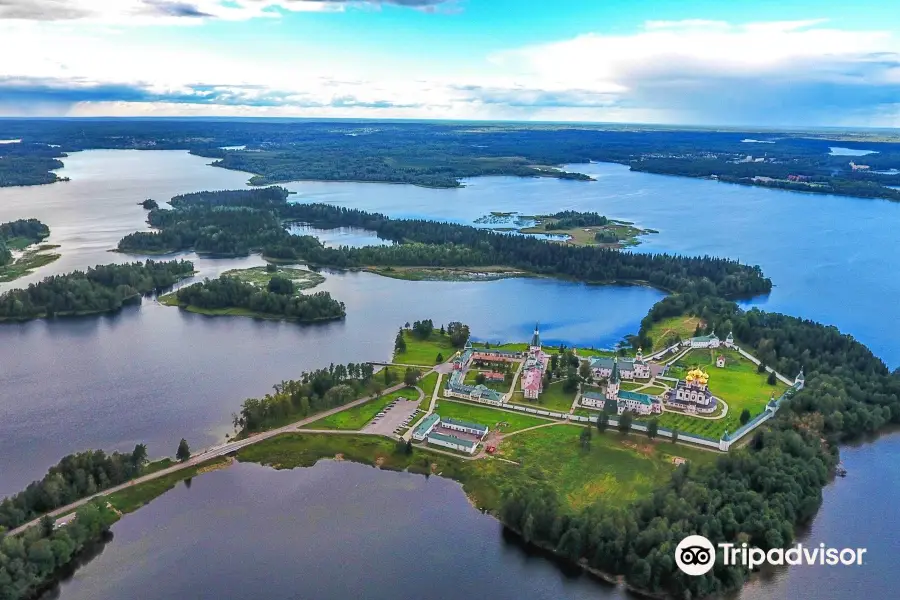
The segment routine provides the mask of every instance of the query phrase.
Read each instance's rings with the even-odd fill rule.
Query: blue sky
[[[772,126],[900,126],[900,17],[887,1],[695,0],[557,0],[553,1],[497,0],[1,0],[0,11],[0,115],[183,115],[542,120]]]

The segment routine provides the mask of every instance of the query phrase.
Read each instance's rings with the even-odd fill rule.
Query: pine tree
[[[395,340],[395,351],[402,354],[406,352],[407,348],[402,329],[398,333]]]
[[[188,444],[184,438],[182,438],[178,446],[176,453],[176,457],[179,461],[184,462],[190,459],[191,453]]]

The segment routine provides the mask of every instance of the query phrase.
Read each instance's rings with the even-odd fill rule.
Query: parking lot
[[[384,411],[384,416],[378,417],[363,428],[363,432],[385,435],[394,435],[396,429],[400,428],[405,429],[415,422],[422,413],[415,414],[419,404],[419,400],[412,400],[398,399],[393,407],[387,407]]]

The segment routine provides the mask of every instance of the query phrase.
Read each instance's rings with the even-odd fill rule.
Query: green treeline
[[[44,317],[111,312],[120,309],[125,303],[140,302],[142,295],[161,291],[178,281],[193,274],[193,263],[186,261],[158,262],[150,260],[143,263],[117,264],[103,265],[63,275],[49,277],[24,289],[14,289],[0,295],[0,319],[24,320]]]
[[[54,582],[64,568],[68,567],[73,558],[92,545],[101,541],[103,534],[119,519],[118,514],[103,501],[99,500],[77,508],[75,519],[65,526],[54,530],[52,518],[45,520],[40,527],[33,527],[20,536],[8,536],[0,540],[0,600],[24,600],[33,597]]]
[[[755,433],[745,448],[735,448],[708,467],[680,466],[669,483],[650,497],[621,508],[600,503],[578,512],[564,510],[554,492],[536,480],[507,491],[502,501],[501,518],[529,541],[548,547],[574,561],[585,559],[588,565],[607,573],[624,575],[629,584],[649,592],[668,594],[677,598],[697,598],[738,589],[749,575],[742,567],[725,567],[720,560],[708,575],[687,577],[674,565],[674,548],[686,535],[701,534],[715,543],[729,541],[768,549],[787,546],[795,540],[797,528],[810,522],[822,502],[821,492],[838,460],[837,443],[900,421],[900,379],[863,345],[833,328],[797,318],[751,310],[744,312],[734,303],[720,299],[687,294],[670,296],[658,303],[644,320],[639,338],[645,338],[652,324],[664,318],[687,313],[703,317],[710,329],[733,331],[739,342],[782,373],[795,373],[804,366],[807,386],[783,404],[776,417]]]
[[[419,220],[394,220],[379,214],[327,205],[286,203],[287,190],[273,187],[262,190],[247,190],[194,194],[173,200],[176,210],[152,210],[148,222],[160,231],[131,233],[120,241],[119,250],[129,252],[167,252],[190,249],[224,255],[245,255],[254,250],[261,250],[265,256],[287,260],[303,260],[315,265],[348,268],[387,266],[472,267],[502,265],[540,274],[564,277],[590,282],[645,282],[665,290],[690,291],[732,298],[752,296],[770,291],[772,282],[758,268],[719,258],[630,253],[599,247],[552,244],[528,236],[512,235],[456,224]],[[379,237],[397,242],[391,246],[327,248],[312,236],[291,236],[282,226],[283,221],[300,221],[324,228],[351,226],[375,231]],[[567,219],[598,220],[600,214],[564,213]]]
[[[288,419],[297,420],[347,403],[367,394],[379,392],[383,387],[373,380],[373,365],[366,363],[350,363],[346,365],[330,365],[329,368],[302,373],[299,379],[284,381],[274,386],[274,394],[268,394],[262,398],[252,398],[244,401],[239,413],[233,415],[233,424],[236,430],[246,434],[285,424]]]
[[[91,450],[66,456],[39,481],[34,481],[23,491],[0,502],[0,531],[13,529],[51,511],[125,482],[138,476],[147,462],[147,448],[139,443],[130,454],[115,452],[107,454],[101,450]]]
[[[527,236],[511,235],[468,226],[424,220],[394,220],[379,214],[321,204],[289,204],[284,211],[285,217],[309,223],[322,228],[353,226],[375,231],[380,238],[399,242],[392,246],[332,249],[319,247],[314,255],[304,256],[310,263],[331,266],[476,266],[503,265],[539,274],[567,277],[585,282],[639,281],[672,291],[694,290],[700,293],[720,295],[726,297],[746,297],[770,291],[771,281],[764,277],[758,266],[747,266],[731,260],[711,257],[686,257],[673,255],[628,253],[600,247],[553,244]]]
[[[543,227],[547,230],[554,230],[569,229],[577,227],[604,226],[610,222],[608,218],[595,212],[580,212],[568,210],[558,212],[552,215],[542,215],[537,217],[543,221],[546,220]]]
[[[21,219],[13,222],[0,223],[0,267],[11,263],[12,257],[10,246],[20,249],[41,241],[50,235],[50,231],[48,227],[37,219]]]
[[[56,182],[60,178],[52,170],[64,168],[64,164],[57,159],[66,155],[57,148],[52,148],[46,144],[14,143],[0,145],[0,187],[46,184]]]
[[[210,279],[179,289],[176,294],[179,305],[211,310],[234,308],[242,308],[264,316],[272,315],[301,322],[310,322],[343,318],[346,314],[344,304],[333,299],[328,292],[319,292],[311,294],[294,294],[293,283],[289,279],[277,277],[272,278],[267,290],[233,277],[223,276],[216,279]]]

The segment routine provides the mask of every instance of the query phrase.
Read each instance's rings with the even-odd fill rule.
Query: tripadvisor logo
[[[738,545],[731,543],[719,543],[718,548],[722,550],[723,565],[728,566],[743,565],[752,570],[764,564],[775,565],[825,565],[834,566],[839,564],[847,566],[863,564],[863,556],[868,550],[864,548],[839,548],[826,547],[823,542],[817,547],[807,547],[800,544],[790,549],[774,548],[767,551],[757,547],[750,547],[745,543]],[[680,570],[688,575],[699,576],[709,572],[716,562],[716,548],[705,536],[691,535],[683,539],[675,549],[675,561]]]

